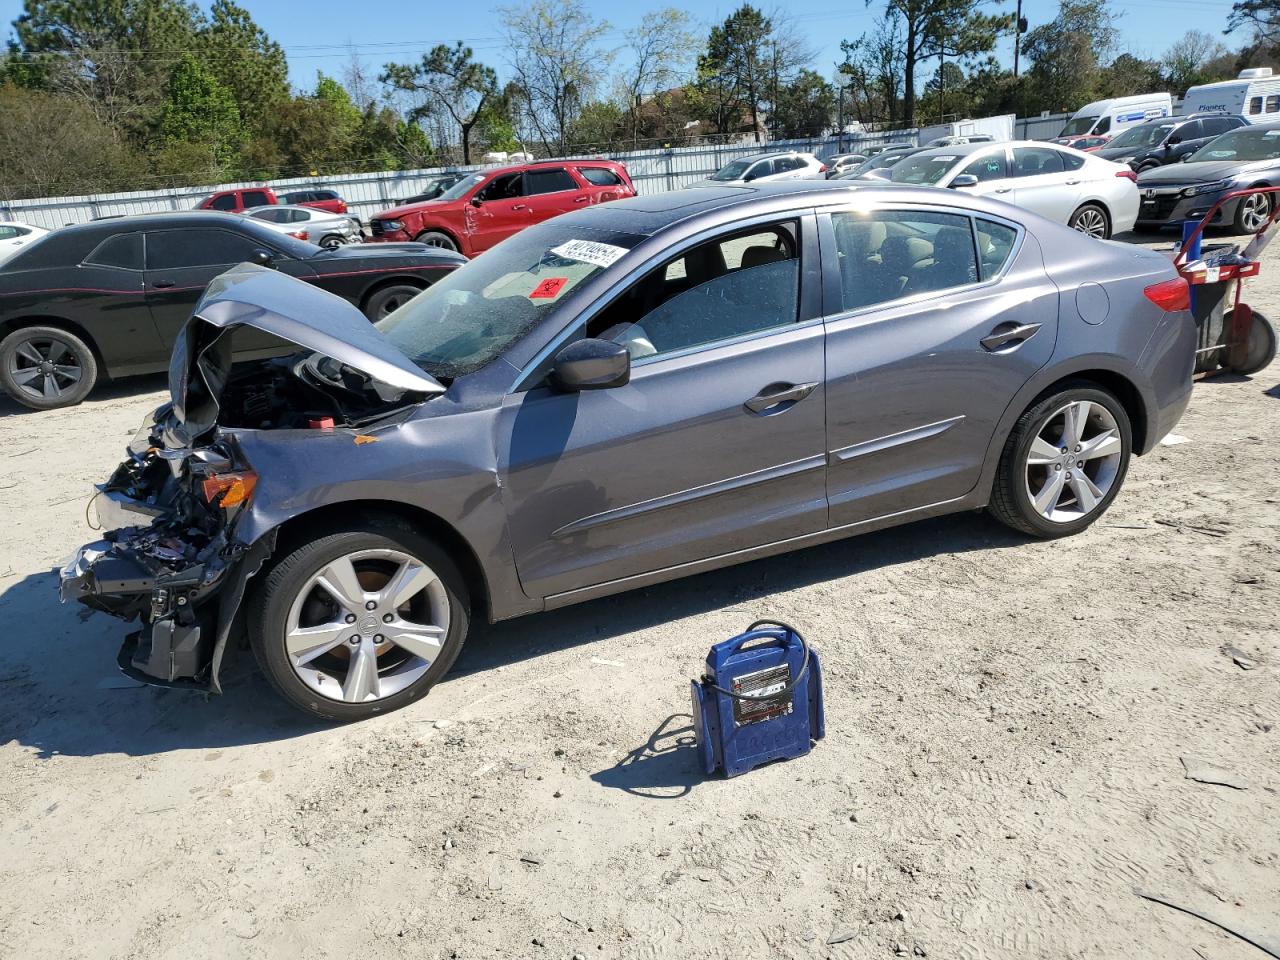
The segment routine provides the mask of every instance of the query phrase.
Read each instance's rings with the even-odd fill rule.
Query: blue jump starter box
[[[768,762],[804,756],[825,733],[820,659],[793,627],[770,621],[758,621],[742,634],[712,646],[706,661],[706,674],[699,680],[691,681],[692,709],[698,752],[707,776],[722,770],[727,778],[736,776]]]

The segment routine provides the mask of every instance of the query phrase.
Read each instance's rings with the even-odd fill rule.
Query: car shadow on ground
[[[103,383],[95,387],[86,399],[87,403],[125,399],[165,389],[167,385],[167,374],[158,373],[141,376],[131,377],[122,380]],[[32,409],[19,403],[0,389],[0,418],[21,415],[39,416],[55,412]]]
[[[131,627],[107,615],[58,602],[55,570],[27,576],[0,591],[0,622],[16,625],[0,648],[0,745],[11,741],[36,750],[39,756],[119,754],[134,756],[285,740],[324,731],[328,725],[309,719],[283,702],[260,676],[248,651],[231,651],[222,672],[223,694],[140,686],[118,674],[115,660],[121,641]],[[912,562],[932,554],[988,550],[1020,545],[1025,540],[986,518],[970,513],[940,518],[753,562],[494,626],[478,625],[452,674],[456,678],[718,609],[740,610],[743,623],[774,613],[773,595],[880,567]],[[668,792],[689,788],[700,779],[684,731],[659,729],[625,766],[597,774],[600,783],[626,790]]]

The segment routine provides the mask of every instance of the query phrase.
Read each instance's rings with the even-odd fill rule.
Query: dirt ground
[[[1137,897],[1143,889],[1280,940],[1280,550],[1280,363],[1254,377],[1202,381],[1172,444],[1136,462],[1112,511],[1082,537],[1032,543],[974,513],[926,522],[477,631],[452,675],[422,703],[388,717],[342,728],[317,726],[278,702],[244,655],[231,662],[223,697],[136,686],[115,671],[122,623],[57,601],[52,568],[87,538],[86,490],[115,464],[144,413],[162,399],[159,378],[114,385],[76,409],[37,415],[0,405],[0,708],[0,957],[40,958],[343,957],[854,957],[1253,958],[1260,952],[1203,921]],[[687,686],[710,645],[766,615],[801,625],[824,658],[828,735],[809,756],[727,781],[699,777],[692,752]],[[1280,317],[1280,257],[1255,286],[1254,304]],[[1223,767],[1245,790],[1187,779],[1183,759]]]

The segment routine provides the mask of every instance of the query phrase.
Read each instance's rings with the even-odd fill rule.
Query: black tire
[[[421,292],[421,288],[408,284],[403,283],[384,287],[376,291],[369,297],[364,310],[366,317],[372,322],[378,321]]]
[[[1236,210],[1233,220],[1234,231],[1238,234],[1253,234],[1260,228],[1261,224],[1255,217],[1268,217],[1272,210],[1272,194],[1257,194],[1242,198],[1237,203]]]
[[[341,246],[346,242],[342,236],[334,234],[324,236],[321,240],[319,245],[327,249],[335,249]]]
[[[463,578],[448,553],[404,522],[389,519],[371,519],[353,529],[330,532],[295,548],[272,566],[251,600],[248,623],[250,643],[263,674],[287,702],[310,715],[334,722],[352,722],[395,711],[422,698],[449,671],[461,651],[469,630],[470,598]],[[303,682],[291,664],[284,643],[291,605],[310,578],[332,561],[358,551],[388,548],[407,553],[429,566],[442,583],[450,605],[449,627],[440,651],[425,673],[407,687],[383,699],[355,703],[327,698]]]
[[[1018,419],[1007,438],[997,470],[988,510],[996,519],[1018,531],[1044,539],[1068,536],[1084,530],[1104,514],[1120,490],[1126,475],[1132,449],[1132,431],[1129,418],[1122,404],[1110,393],[1084,381],[1069,381],[1037,401]],[[1058,522],[1047,519],[1035,508],[1027,482],[1027,462],[1032,444],[1056,413],[1069,403],[1085,400],[1104,406],[1117,425],[1121,442],[1120,458],[1108,490],[1090,512],[1072,522]]]
[[[97,383],[98,371],[96,359],[91,349],[76,335],[58,327],[34,326],[13,331],[0,342],[0,385],[17,402],[34,410],[45,410],[76,405],[83,401]],[[47,367],[48,375],[39,372]]]
[[[1262,314],[1254,309],[1248,337],[1242,347],[1231,350],[1229,368],[1231,372],[1245,376],[1250,376],[1259,372],[1267,367],[1274,361],[1277,350],[1277,337],[1274,325]],[[1224,328],[1230,329],[1233,320],[1229,312],[1224,319]]]
[[[459,252],[459,247],[452,237],[445,233],[440,231],[425,231],[414,238],[416,242],[424,243],[428,245],[455,252]]]
[[[1080,206],[1072,215],[1067,224],[1070,228],[1100,239],[1110,239],[1112,229],[1111,220],[1107,212],[1101,205],[1093,203],[1087,203]],[[1093,233],[1085,228],[1086,219],[1091,224],[1100,219],[1101,233]]]

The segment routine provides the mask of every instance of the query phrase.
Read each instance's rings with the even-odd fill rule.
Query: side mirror
[[[483,201],[478,194],[471,198],[470,202],[472,206],[476,207],[480,207],[482,205]]]
[[[272,267],[274,260],[273,254],[264,248],[257,248],[250,255],[249,262],[265,267]]]
[[[951,189],[972,187],[977,185],[979,181],[976,175],[968,174],[959,174],[953,179],[949,185]]]
[[[750,182],[756,179],[756,174],[749,172],[743,176],[743,182]]]
[[[590,338],[577,341],[563,348],[556,356],[551,375],[552,385],[564,392],[612,388],[626,385],[630,379],[630,354],[624,345],[608,340]]]
[[[1166,142],[1165,147],[1171,147],[1180,144],[1182,141],[1182,137],[1175,135],[1169,138]]]

